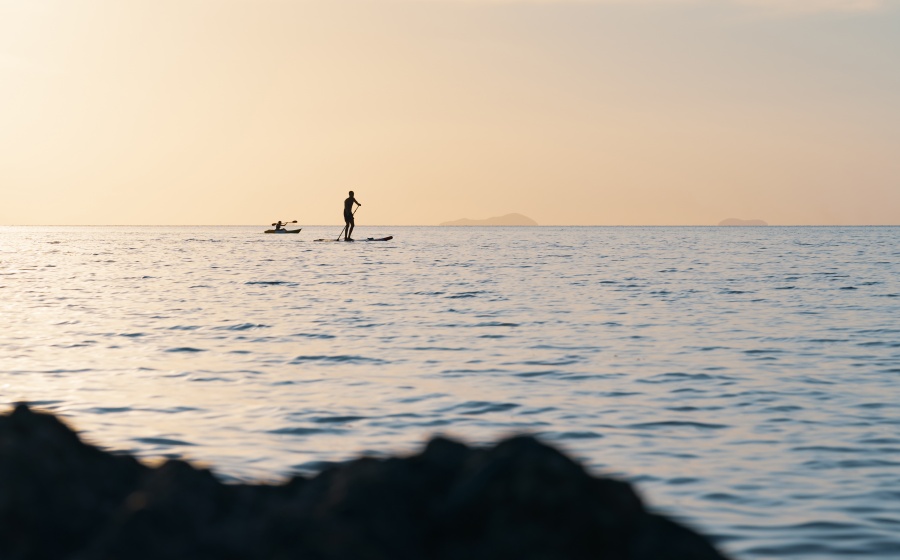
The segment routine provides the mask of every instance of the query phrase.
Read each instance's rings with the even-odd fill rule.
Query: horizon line
[[[709,227],[731,229],[780,227],[900,227],[900,223],[896,224],[787,224],[741,225],[697,224],[548,224],[526,225],[450,225],[428,224],[375,224],[357,225],[357,227],[432,227],[457,228],[532,228],[555,227]],[[33,224],[0,224],[0,227],[270,227],[264,224],[44,224],[37,223]],[[340,227],[340,224],[308,224],[300,227]]]

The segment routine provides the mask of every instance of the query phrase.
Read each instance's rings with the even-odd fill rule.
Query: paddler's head
[[[349,195],[350,197],[354,197],[354,191],[349,191]]]

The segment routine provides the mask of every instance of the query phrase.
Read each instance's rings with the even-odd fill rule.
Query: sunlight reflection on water
[[[0,384],[5,404],[26,400],[64,415],[93,442],[147,458],[186,457],[209,465],[226,478],[271,479],[365,452],[374,455],[412,451],[431,435],[444,432],[475,443],[522,431],[536,433],[601,471],[635,480],[653,505],[717,537],[740,558],[861,556],[892,559],[900,546],[900,403],[897,380],[900,375],[900,228],[367,228],[359,234],[397,236],[387,243],[316,244],[334,228],[307,228],[298,236],[268,236],[246,227],[48,228],[0,227]]]

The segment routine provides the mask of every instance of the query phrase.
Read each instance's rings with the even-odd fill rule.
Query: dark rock
[[[0,416],[0,559],[59,559],[74,551],[83,549],[93,540],[100,529],[125,500],[146,468],[130,457],[111,455],[80,441],[76,434],[54,416],[34,413],[26,405],[18,405],[11,414]]]
[[[465,560],[498,559],[715,560],[724,558],[704,538],[666,518],[648,513],[630,484],[588,475],[579,464],[531,437],[514,437],[488,449],[473,448],[442,438],[434,438],[418,456],[383,459],[362,458],[325,469],[313,478],[295,477],[282,485],[222,484],[211,473],[181,461],[168,461],[152,469],[129,457],[110,454],[84,443],[56,417],[19,406],[10,414],[0,417],[0,559],[104,559],[310,559],[397,560],[410,559]]]

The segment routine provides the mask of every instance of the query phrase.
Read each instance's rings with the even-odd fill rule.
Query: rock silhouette
[[[628,483],[592,476],[564,455],[530,437],[513,437],[487,449],[472,448],[445,438],[433,438],[419,455],[384,459],[361,458],[327,468],[311,478],[295,477],[281,485],[220,483],[210,472],[175,459],[150,468],[131,457],[107,453],[87,444],[56,417],[19,404],[11,413],[0,416],[0,558],[12,560],[190,559],[194,560],[281,559],[390,560],[418,559],[459,560],[518,559],[711,560],[724,559],[704,538],[664,517],[649,513]]]

